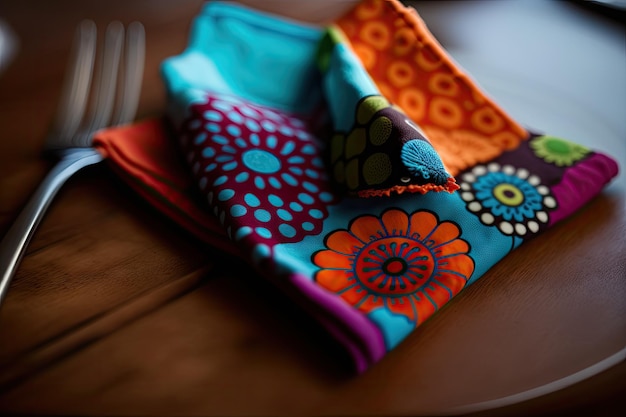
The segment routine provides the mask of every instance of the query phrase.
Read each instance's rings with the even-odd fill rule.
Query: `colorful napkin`
[[[617,164],[607,156],[560,138],[527,132],[500,109],[448,57],[413,11],[394,1],[366,0],[336,22],[337,26],[323,30],[228,3],[209,2],[196,19],[186,52],[163,63],[163,74],[170,96],[168,112],[176,133],[168,136],[159,120],[102,132],[96,141],[122,175],[155,206],[211,244],[226,234],[231,244],[218,246],[244,258],[315,317],[351,352],[357,371],[362,371],[382,357],[435,312],[515,248],[580,208],[617,174]],[[173,163],[172,137],[179,143],[182,162]],[[139,138],[135,146],[123,145]]]

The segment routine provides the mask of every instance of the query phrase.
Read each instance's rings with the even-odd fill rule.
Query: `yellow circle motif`
[[[504,120],[500,117],[494,109],[490,107],[483,107],[472,114],[471,118],[471,122],[474,127],[483,132],[489,134],[495,133],[503,128],[505,124]]]
[[[403,27],[394,32],[394,42],[393,51],[396,56],[402,56],[407,54],[413,47],[416,41],[416,37],[414,31],[407,27]]]
[[[366,159],[363,165],[363,175],[365,180],[368,185],[373,185],[382,183],[392,174],[392,165],[388,155],[384,153],[375,153]]]
[[[432,98],[429,108],[429,115],[431,122],[450,129],[458,127],[463,121],[463,111],[453,99],[440,96]]]
[[[450,96],[454,96],[458,94],[459,86],[456,79],[452,74],[439,72],[432,75],[429,80],[428,84],[429,88],[433,93],[437,94]]]
[[[415,61],[422,70],[427,71],[433,71],[439,68],[444,63],[439,56],[433,51],[426,47],[422,47],[415,57]]]
[[[371,144],[378,146],[383,145],[387,141],[391,134],[393,125],[390,119],[384,116],[381,116],[373,121],[370,127],[369,132],[369,139]]]
[[[426,106],[426,97],[423,92],[415,88],[407,88],[401,90],[398,97],[398,104],[411,119],[419,123],[424,117]]]
[[[391,36],[389,30],[385,24],[381,22],[374,21],[370,21],[365,24],[361,29],[360,34],[363,41],[368,44],[379,50],[385,50],[389,45]]]
[[[414,77],[414,71],[408,63],[401,61],[393,61],[389,66],[387,70],[387,76],[392,85],[400,88],[409,85],[412,81]]]
[[[389,106],[390,105],[386,98],[379,95],[374,95],[366,98],[360,103],[357,109],[356,117],[358,124],[362,125],[367,124],[373,115],[378,111]]]
[[[514,185],[507,183],[502,183],[493,188],[493,193],[494,197],[499,201],[504,204],[510,206],[517,206],[521,205],[524,201],[524,195],[522,191]]]
[[[366,134],[366,128],[356,128],[351,132],[350,132],[346,140],[345,149],[345,158],[349,159],[362,153],[366,146],[367,139]]]

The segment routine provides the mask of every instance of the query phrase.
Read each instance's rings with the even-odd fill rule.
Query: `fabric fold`
[[[514,149],[530,135],[524,127],[514,120],[473,81],[470,75],[453,60],[429,30],[415,9],[405,6],[397,0],[364,0],[335,22],[349,42],[350,47],[360,59],[384,96],[399,107],[421,128],[441,157],[450,173],[455,176],[463,170],[473,165],[491,160],[506,150]]]
[[[321,39],[317,59],[322,76],[322,86],[331,118],[334,132],[330,144],[330,168],[334,182],[352,194],[362,197],[388,196],[394,193],[444,191],[453,192],[459,188],[453,177],[447,172],[441,159],[418,125],[408,118],[401,109],[391,104],[380,92],[338,29],[330,27]]]
[[[515,248],[574,213],[617,175],[618,166],[612,158],[567,140],[526,130],[489,99],[449,57],[414,11],[393,0],[364,0],[326,30],[283,19],[230,3],[208,2],[194,23],[187,51],[163,63],[163,75],[170,94],[168,112],[174,131],[167,131],[160,119],[100,132],[95,141],[115,170],[151,204],[205,242],[241,257],[311,314],[350,352],[356,371],[366,370]]]

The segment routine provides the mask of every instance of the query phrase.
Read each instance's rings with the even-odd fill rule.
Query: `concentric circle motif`
[[[338,295],[356,308],[367,313],[379,308],[384,308],[395,314],[403,315],[417,326],[448,301],[462,289],[474,271],[474,261],[468,254],[470,246],[461,236],[461,230],[457,224],[447,221],[440,222],[436,215],[428,211],[417,211],[411,214],[398,209],[390,209],[381,216],[363,215],[352,220],[347,229],[335,230],[327,235],[325,241],[326,248],[315,253],[312,258],[313,263],[320,268],[315,277],[317,283]]]
[[[271,247],[271,242],[299,242],[304,236],[321,232],[323,219],[328,216],[327,205],[336,199],[330,191],[317,139],[307,131],[305,120],[262,106],[258,106],[233,96],[209,94],[204,102],[191,105],[190,117],[182,125],[182,142],[187,153],[187,158],[213,212],[235,240],[250,239],[266,248]],[[270,252],[266,250],[258,250],[257,256]]]
[[[496,162],[485,165],[478,165],[461,176],[461,187],[460,196],[466,204],[467,209],[478,217],[482,223],[488,226],[496,226],[504,235],[515,235],[521,237],[527,237],[535,234],[549,223],[549,212],[557,208],[557,202],[546,185],[542,185],[539,177],[532,174],[525,168],[516,168],[510,165],[502,166]]]
[[[388,237],[375,240],[366,244],[355,258],[355,271],[360,271],[356,276],[361,285],[373,294],[382,295],[386,294],[409,295],[413,293],[426,283],[427,279],[432,275],[434,265],[433,256],[428,248],[420,242],[407,238]]]

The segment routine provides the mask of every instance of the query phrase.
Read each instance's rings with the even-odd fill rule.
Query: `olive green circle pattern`
[[[378,186],[393,186],[394,164],[400,164],[400,160],[396,161],[390,153],[390,149],[395,150],[397,155],[399,148],[395,149],[389,141],[393,133],[393,121],[380,112],[387,109],[397,111],[384,96],[374,95],[363,98],[358,104],[355,113],[355,121],[351,131],[344,133],[336,133],[331,140],[330,151],[333,177],[336,182],[345,186],[352,192],[356,192]]]

